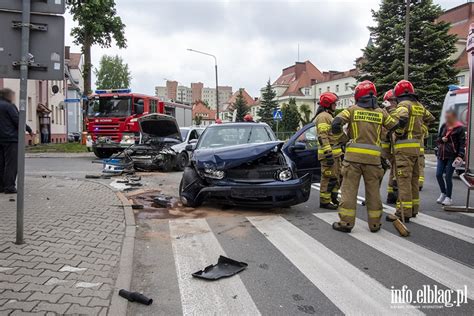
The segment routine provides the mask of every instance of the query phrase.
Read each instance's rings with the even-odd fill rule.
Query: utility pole
[[[404,67],[404,79],[408,81],[409,68],[408,70],[409,64],[409,42],[410,22],[410,0],[406,0],[406,7],[405,28],[405,46]]]
[[[24,244],[24,191],[25,159],[25,141],[26,119],[27,88],[28,84],[29,47],[30,27],[30,12],[31,0],[22,0],[21,51],[20,78],[20,90],[19,113],[19,123],[18,127],[19,131],[18,144],[18,172],[17,176],[18,180],[17,187],[17,219],[16,240],[16,244]]]

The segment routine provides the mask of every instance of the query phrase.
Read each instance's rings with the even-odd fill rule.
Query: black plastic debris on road
[[[136,292],[131,292],[124,289],[120,289],[122,290],[119,290],[119,296],[120,296],[126,299],[131,302],[135,302],[140,303],[146,305],[151,305],[153,301],[153,299],[151,299],[140,293]]]
[[[221,278],[229,277],[234,275],[246,269],[248,265],[247,263],[241,262],[222,256],[220,256],[217,264],[208,266],[202,270],[196,272],[191,275],[194,277],[204,279],[212,281],[217,280]]]
[[[137,204],[133,204],[131,205],[132,209],[144,209],[144,205]]]
[[[172,207],[172,198],[173,197],[160,194],[160,195],[155,196],[153,200],[153,204],[158,207],[168,208]]]

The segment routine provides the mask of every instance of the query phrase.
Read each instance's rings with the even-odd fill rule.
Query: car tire
[[[165,158],[165,160],[162,165],[162,168],[161,168],[163,172],[170,172],[173,168],[175,164],[175,162],[171,159]]]
[[[104,159],[109,158],[114,154],[114,151],[109,149],[95,148],[93,148],[93,151],[96,157],[100,159]]]
[[[202,201],[198,200],[197,196],[203,186],[203,182],[193,168],[187,166],[184,170],[182,178],[179,187],[179,194],[181,202],[183,206],[190,207],[197,207],[201,205]],[[187,188],[187,192],[183,193],[185,187]]]
[[[175,168],[178,171],[183,171],[188,164],[188,156],[186,152],[182,152],[178,155]]]

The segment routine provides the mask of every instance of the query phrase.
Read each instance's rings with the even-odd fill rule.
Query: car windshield
[[[120,97],[116,98],[110,97],[99,97],[101,98],[96,98],[89,101],[87,115],[90,117],[125,117],[131,115],[131,97]]]
[[[197,148],[201,149],[204,148],[214,148],[253,143],[262,143],[271,141],[275,141],[275,137],[272,131],[265,125],[257,126],[259,125],[244,125],[240,126],[232,125],[227,126],[221,125],[207,128],[200,138]]]
[[[187,128],[180,128],[180,130],[181,136],[183,140],[186,140],[188,134],[190,130]]]

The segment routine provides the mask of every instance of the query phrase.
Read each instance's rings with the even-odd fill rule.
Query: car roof
[[[269,125],[265,123],[251,122],[231,122],[231,123],[213,124],[209,125],[208,128],[211,127],[231,127],[248,126],[267,126]]]

